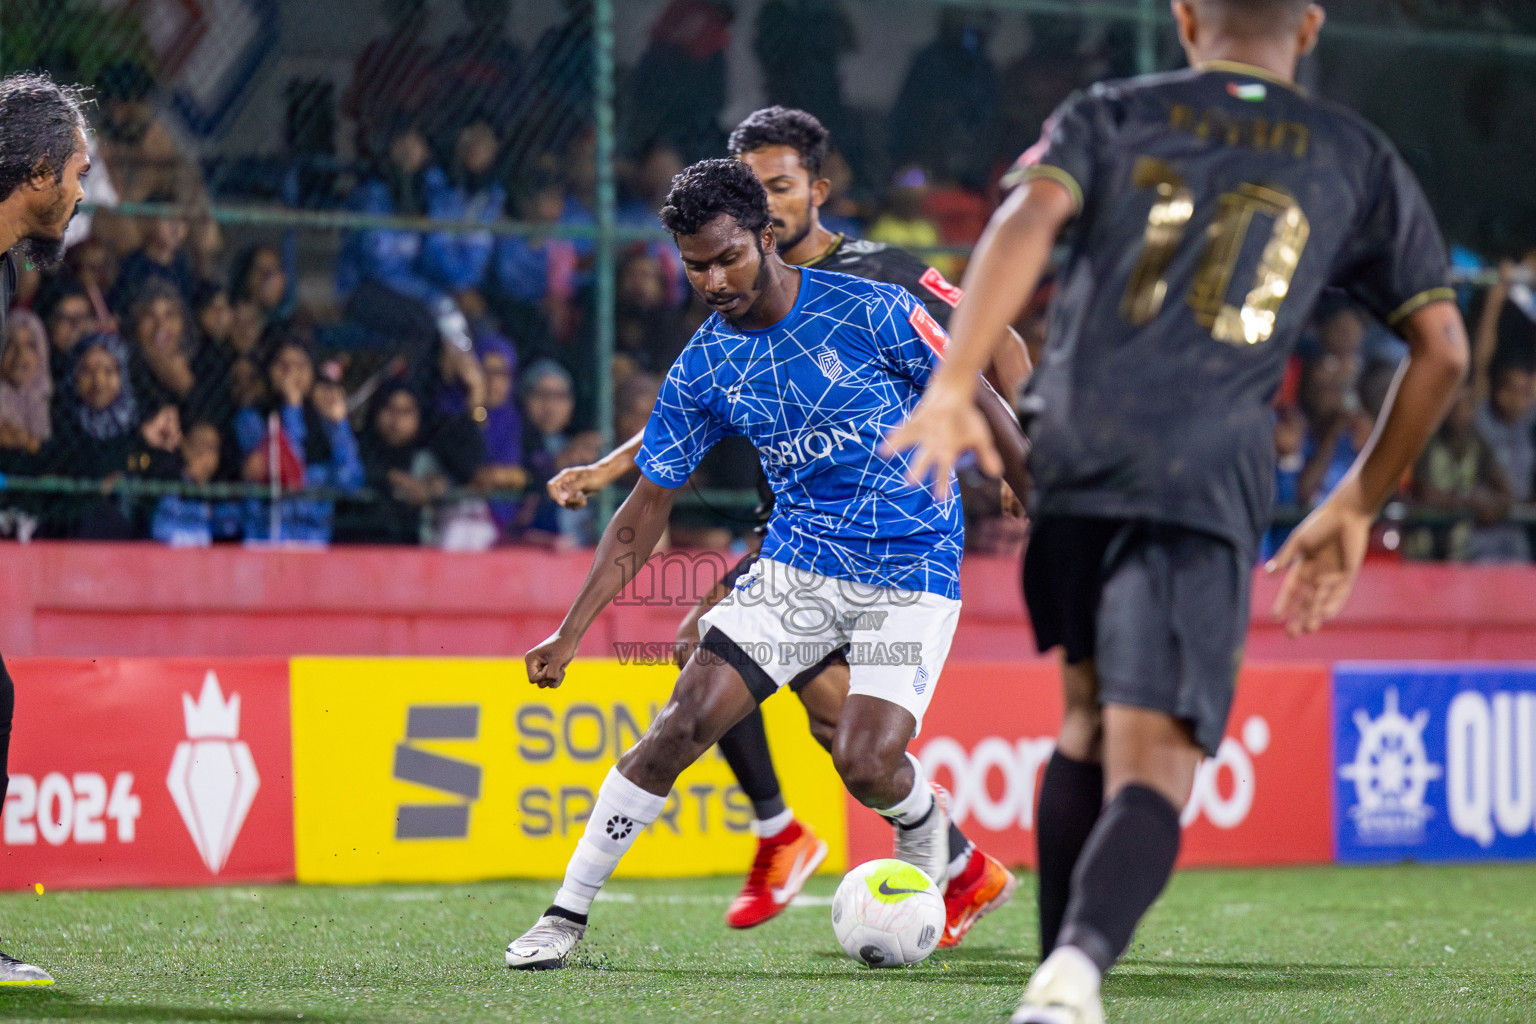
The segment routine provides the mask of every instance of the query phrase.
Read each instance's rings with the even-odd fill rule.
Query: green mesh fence
[[[1161,0],[332,0],[6,0],[0,7],[0,71],[38,70],[92,87],[96,170],[64,273],[24,275],[20,303],[40,314],[51,411],[47,438],[0,429],[3,501],[43,535],[171,535],[450,543],[588,543],[624,487],[605,492],[587,512],[558,511],[537,497],[551,471],[595,456],[642,424],[660,374],[702,317],[654,215],[672,174],[690,161],[723,153],[731,126],[771,102],[813,111],[832,132],[831,195],[821,215],[836,230],[903,245],[955,278],[1000,193],[999,179],[1060,101],[1091,81],[1183,66],[1167,5]],[[1525,181],[1536,160],[1536,7],[1518,0],[1331,0],[1323,44],[1299,73],[1305,87],[1358,108],[1394,138],[1420,176],[1453,243],[1471,322],[1499,261],[1536,247],[1536,198]],[[727,543],[751,532],[753,452],[736,447],[710,460],[673,528],[682,542]],[[82,396],[83,362],[134,397],[95,418],[80,411],[111,388]],[[1016,547],[1021,529],[992,529],[995,501],[972,494],[973,535]],[[112,329],[121,341],[84,353],[79,338]],[[268,418],[294,396],[289,421]]]

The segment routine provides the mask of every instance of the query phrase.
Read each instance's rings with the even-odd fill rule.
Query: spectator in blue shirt
[[[465,126],[457,137],[453,166],[446,172],[437,167],[429,167],[423,176],[426,211],[433,218],[492,224],[505,216],[506,191],[496,178],[499,143],[491,125],[481,120]],[[489,231],[466,232],[433,232],[427,236],[422,253],[422,266],[426,278],[447,293],[455,296],[468,315],[483,312],[484,304],[478,294],[491,262],[496,239]]]
[[[1296,485],[1296,500],[1302,507],[1311,507],[1328,495],[1352,466],[1371,429],[1372,421],[1364,415],[1355,388],[1359,365],[1355,360],[1324,352],[1305,367],[1301,386],[1300,401],[1307,420],[1307,431],[1302,448],[1304,463]]]
[[[285,490],[325,487],[344,491],[357,489],[363,482],[363,470],[355,437],[346,419],[346,394],[330,380],[317,386],[314,359],[304,343],[291,335],[276,346],[266,365],[268,399],[264,409],[246,408],[236,415],[234,430],[243,461],[243,478],[252,482],[271,482],[274,465]],[[281,499],[279,520],[280,537],[272,537],[270,503],[251,498],[245,503],[244,532],[247,540],[276,540],[326,543],[331,539],[333,502],[305,496]],[[277,421],[275,434],[270,428],[273,414]]]
[[[337,261],[337,293],[357,308],[360,290],[365,298],[374,299],[373,291],[380,289],[426,308],[443,296],[442,290],[427,280],[419,265],[424,239],[420,232],[391,228],[371,228],[347,234]],[[348,197],[345,208],[354,213],[407,216],[422,216],[427,212],[422,178],[432,159],[425,135],[414,122],[402,122],[389,137],[387,156],[374,175],[360,182]],[[349,314],[366,313],[366,309],[349,309]]]
[[[151,535],[155,540],[177,547],[207,546],[217,539],[228,539],[238,535],[241,518],[239,501],[215,501],[206,498],[166,494],[156,505],[151,522]],[[182,435],[180,446],[181,480],[194,484],[207,484],[216,477],[220,465],[222,442],[219,430],[213,423],[203,420],[189,425]]]
[[[622,225],[655,229],[658,225],[658,212],[665,203],[673,177],[684,169],[684,164],[676,149],[665,142],[658,142],[649,147],[641,156],[630,182],[630,196],[617,210],[617,222]],[[660,268],[665,289],[665,300],[669,305],[680,308],[686,304],[691,295],[676,246],[669,241],[645,243],[645,248]]]
[[[108,297],[108,303],[117,316],[124,316],[151,282],[162,281],[175,289],[184,303],[190,304],[195,286],[195,273],[192,259],[186,248],[189,230],[187,221],[180,216],[149,217],[143,232],[143,244],[124,258]],[[155,194],[148,199],[155,203],[172,203],[177,200],[171,194]]]
[[[497,240],[493,261],[490,300],[502,325],[518,343],[520,356],[526,361],[532,356],[556,351],[561,340],[568,336],[573,301],[581,279],[581,262],[591,243],[561,238],[506,235]],[[573,196],[568,194],[558,173],[548,166],[528,177],[519,206],[520,219],[543,225],[593,225],[591,213]]]
[[[470,407],[482,405],[484,382],[473,354],[466,317],[450,293],[431,278],[424,259],[425,237],[423,232],[398,228],[374,228],[348,233],[337,261],[337,294],[347,302],[347,319],[371,344],[403,353],[410,364],[414,381],[425,388],[437,372],[440,347],[453,375],[464,382],[471,396]],[[432,156],[424,133],[413,120],[401,120],[389,137],[388,156],[376,175],[358,184],[347,201],[352,212],[390,216],[424,216],[427,212],[426,174]]]

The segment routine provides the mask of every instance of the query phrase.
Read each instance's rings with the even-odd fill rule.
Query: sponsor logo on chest
[[[765,465],[768,469],[781,469],[801,465],[827,457],[840,450],[847,444],[862,445],[857,420],[850,420],[843,424],[830,424],[811,429],[800,430],[790,438],[758,447]]]

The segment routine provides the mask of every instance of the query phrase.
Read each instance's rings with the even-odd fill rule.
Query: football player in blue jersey
[[[649,557],[665,528],[675,495],[712,445],[728,434],[744,435],[757,448],[776,500],[759,560],[701,620],[703,639],[681,671],[673,694],[643,738],[610,770],[553,904],[528,932],[508,945],[506,961],[514,969],[561,967],[585,931],[591,902],[642,829],[656,819],[676,778],[731,727],[784,685],[799,695],[812,721],[822,723],[834,763],[850,794],[893,822],[896,856],[922,869],[942,890],[950,863],[948,811],[907,749],[934,694],[958,618],[963,522],[957,498],[940,498],[906,480],[907,459],[878,454],[881,437],[915,407],[948,339],[929,313],[902,287],[787,265],[777,255],[765,190],[750,168],[737,160],[712,160],[693,165],[676,178],[661,219],[674,236],[691,284],[713,312],[668,372],[637,458],[642,477],[606,529],[589,575],[559,631],[526,655],[529,680],[540,686],[559,686],[587,628]],[[820,671],[830,659],[845,654],[850,665],[847,688],[829,684]]]
[[[935,269],[905,251],[890,245],[853,239],[826,229],[818,215],[832,184],[822,173],[832,143],[826,128],[807,111],[776,106],[755,111],[734,128],[728,144],[729,153],[749,166],[765,187],[778,253],[786,264],[833,271],[904,287],[918,299],[942,328],[962,294]],[[724,918],[731,927],[748,929],[781,914],[825,857],[828,845],[785,802],[760,711],[755,709],[723,735],[717,744],[753,809],[752,829],[759,841],[750,871]],[[1017,882],[1004,865],[951,827],[949,879],[943,891],[947,921],[938,948],[956,947],[976,922],[1008,902]],[[581,508],[588,497],[633,470],[643,437],[636,434],[595,464],[562,469],[548,484],[549,495],[567,507]],[[727,572],[679,625],[677,650],[680,665],[700,638],[698,619],[727,593],[758,557],[752,550]],[[1001,394],[1012,395],[1029,370],[1028,355],[1016,335],[996,350],[989,374]],[[1023,451],[1019,449],[1005,471],[1004,502],[1024,494]],[[990,405],[997,442],[1005,446],[1014,423],[1004,403]],[[825,665],[826,685],[847,688],[849,667],[840,656]],[[764,526],[772,506],[771,490],[760,507]]]

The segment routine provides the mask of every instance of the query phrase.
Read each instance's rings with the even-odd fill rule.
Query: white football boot
[[[47,986],[54,984],[54,979],[45,971],[33,965],[26,963],[0,951],[0,986],[12,987]]]
[[[542,970],[564,968],[571,952],[584,935],[586,926],[559,916],[545,915],[520,937],[512,941],[506,949],[506,963],[509,968],[520,970]]]
[[[926,819],[920,824],[911,828],[892,822],[895,839],[893,856],[918,868],[928,876],[942,895],[947,882],[950,855],[948,842],[950,821],[947,808],[949,796],[942,786],[930,783],[934,793],[933,806]]]
[[[1056,949],[1035,971],[1026,988],[1020,1004],[1010,1019],[1010,1024],[1103,1024],[1104,1018],[1100,990],[1100,972],[1088,956],[1074,947],[1064,946]]]

